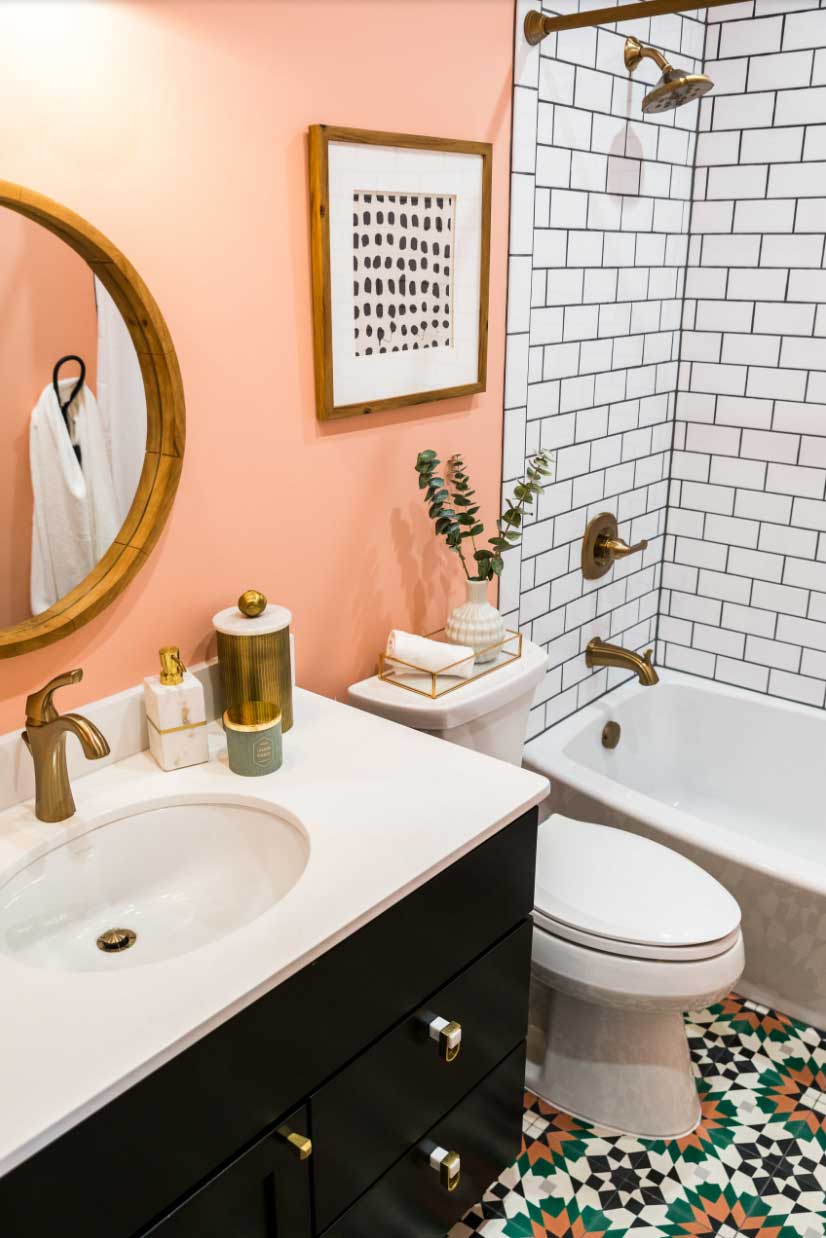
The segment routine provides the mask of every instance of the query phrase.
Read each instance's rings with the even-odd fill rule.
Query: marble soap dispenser
[[[144,695],[151,753],[160,767],[168,771],[206,762],[209,757],[204,692],[201,682],[185,668],[177,647],[167,646],[160,650],[161,670],[159,675],[148,677],[144,680]]]

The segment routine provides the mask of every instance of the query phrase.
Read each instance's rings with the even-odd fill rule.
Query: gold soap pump
[[[239,598],[236,606],[221,611],[212,618],[217,632],[218,653],[225,709],[251,702],[266,702],[276,706],[281,712],[282,732],[286,733],[293,723],[290,635],[291,613],[286,608],[268,603],[266,596],[260,590],[248,589]]]
[[[165,686],[177,685],[182,683],[186,667],[181,660],[179,648],[175,646],[166,646],[159,649],[160,667],[160,683]]]

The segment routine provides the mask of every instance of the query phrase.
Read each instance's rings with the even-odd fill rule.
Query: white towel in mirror
[[[31,614],[39,615],[68,593],[95,567],[115,538],[122,522],[118,519],[107,440],[94,394],[84,385],[70,407],[71,438],[51,383],[44,388],[32,413],[30,428],[30,462],[33,496],[31,583]],[[67,400],[76,382],[76,377],[58,380],[62,400]],[[73,448],[73,441],[80,447],[82,467]]]

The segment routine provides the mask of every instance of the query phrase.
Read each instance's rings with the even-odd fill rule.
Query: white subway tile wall
[[[623,62],[623,43],[630,32],[696,73],[701,70],[706,16],[667,16],[550,36],[537,48],[528,48],[521,29],[525,13],[537,4],[517,0],[512,205],[504,447],[504,489],[509,490],[539,446],[556,451],[556,476],[526,528],[521,549],[507,554],[499,602],[508,622],[548,649],[551,663],[530,719],[532,737],[628,678],[625,673],[586,669],[583,649],[595,634],[639,650],[655,643],[678,371],[698,104],[644,119],[640,103],[660,73],[647,59],[630,79]],[[588,519],[605,510],[614,511],[628,540],[649,539],[648,550],[617,565],[599,582],[584,582],[580,569],[581,541]],[[720,372],[738,371],[730,391],[745,400],[749,361],[723,366],[719,354],[723,320],[702,361],[710,392]],[[700,293],[714,307],[724,285],[729,249],[722,247],[719,280]],[[735,147],[716,147],[720,172],[729,173],[736,160]],[[732,234],[731,201],[721,200],[718,232]],[[759,164],[753,190],[765,199],[768,172]],[[545,13],[577,11],[577,0],[557,0]],[[745,239],[742,262],[755,263],[758,248]],[[697,480],[711,486],[698,467],[708,449],[698,446]],[[737,657],[736,642],[725,641],[721,653]],[[730,453],[738,455],[737,430],[731,430]],[[730,89],[740,91],[744,84],[733,76]],[[744,319],[739,328],[747,337],[752,325]],[[718,511],[733,520],[733,504]],[[695,543],[697,526],[684,539]]]
[[[758,0],[709,13],[705,64],[718,87],[701,102],[666,544],[661,593],[658,654],[664,665],[821,707],[826,697],[826,273],[824,262],[826,219],[826,10],[815,0]]]
[[[587,670],[582,651],[595,634],[641,650],[656,641],[658,661],[676,669],[823,707],[826,694],[826,0],[753,0],[705,12],[561,33],[530,49],[521,28],[532,0],[517,0],[512,210],[506,385],[504,483],[507,491],[539,446],[556,451],[557,474],[526,529],[522,548],[507,557],[500,601],[509,622],[548,649],[551,664],[531,715],[530,735],[536,735],[623,681],[624,673]],[[716,87],[701,103],[644,119],[640,102],[658,74],[649,60],[629,79],[621,54],[629,33],[662,49],[674,62],[711,75]],[[599,582],[584,582],[579,569],[581,539],[587,520],[602,510],[614,510],[628,540],[650,539],[645,554],[619,564]],[[558,0],[543,11],[563,14],[594,6],[592,0]]]

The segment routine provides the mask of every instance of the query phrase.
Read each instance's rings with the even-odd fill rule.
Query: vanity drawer
[[[521,1143],[525,1050],[524,1042],[493,1070],[476,1088],[436,1125],[326,1232],[323,1238],[363,1238],[367,1235],[379,1235],[383,1238],[442,1238],[470,1207],[481,1199],[485,1190],[519,1154]],[[458,1186],[450,1192],[442,1183],[438,1172],[430,1166],[430,1153],[436,1146],[459,1155],[461,1169]]]
[[[526,1036],[532,926],[525,922],[434,995],[315,1094],[311,1100],[317,1228],[324,1229],[406,1151],[441,1115],[450,1109]],[[428,1025],[435,1016],[461,1024],[461,1043],[457,1057],[446,1061],[440,1046],[429,1036]]]
[[[311,1238],[310,1161],[302,1145],[293,1141],[308,1137],[307,1109],[303,1107],[285,1118],[277,1130],[270,1133],[216,1174],[158,1223],[141,1232],[139,1238],[278,1238],[282,1234],[292,1238]]]

